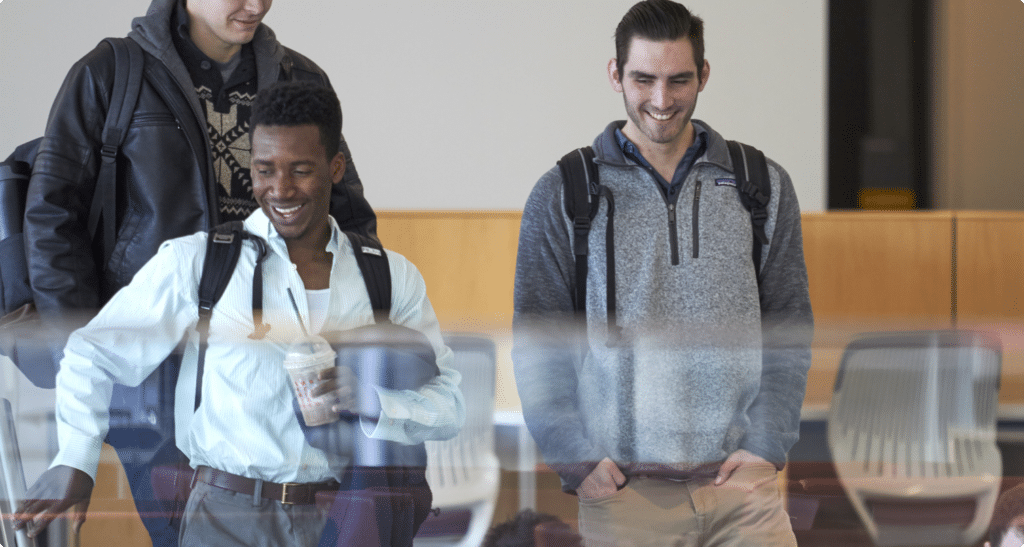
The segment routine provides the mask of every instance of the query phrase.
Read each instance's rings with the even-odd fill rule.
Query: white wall
[[[615,26],[634,0],[379,0],[372,2],[278,0],[265,20],[284,43],[310,56],[328,72],[343,102],[345,131],[372,204],[380,209],[520,209],[536,179],[564,153],[591,140],[610,120],[624,118],[621,98],[608,87],[604,65],[614,54],[612,36]],[[685,3],[706,21],[706,51],[713,72],[695,114],[726,136],[756,145],[789,170],[805,212],[825,208],[826,0],[780,0],[768,3],[748,0],[689,0]],[[0,159],[17,144],[42,134],[49,106],[69,66],[105,36],[125,35],[131,18],[145,12],[149,0],[103,0],[99,2],[70,2],[66,0],[0,0]]]

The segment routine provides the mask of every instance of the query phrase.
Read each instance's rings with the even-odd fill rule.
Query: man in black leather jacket
[[[49,325],[61,325],[54,343],[62,343],[69,331],[85,322],[155,254],[162,241],[208,229],[222,222],[244,218],[256,208],[249,173],[248,111],[256,92],[279,80],[304,79],[331,86],[326,74],[309,59],[281,45],[270,28],[261,22],[273,0],[153,0],[146,16],[134,19],[129,38],[140,44],[145,54],[145,70],[138,102],[119,157],[116,187],[116,241],[110,250],[90,240],[86,224],[94,195],[100,162],[101,135],[113,85],[114,55],[109,45],[103,42],[72,67],[55,101],[35,163],[27,201],[25,232],[30,276],[37,308]],[[141,515],[155,546],[176,545],[175,522],[162,514],[167,509],[154,500],[150,476],[152,464],[176,460],[172,416],[158,416],[162,437],[155,447],[141,447],[142,441],[130,433],[115,442],[113,426],[108,441],[115,445],[124,464]],[[376,218],[365,197],[344,138],[340,144],[348,165],[343,183],[334,186],[330,211],[342,228],[376,237]],[[118,385],[112,402],[142,400],[137,393]],[[171,401],[161,401],[161,408],[173,408]],[[163,381],[173,387],[173,378]]]

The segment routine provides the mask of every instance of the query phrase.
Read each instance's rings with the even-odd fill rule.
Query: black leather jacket
[[[135,112],[118,160],[116,244],[110,249],[98,249],[88,235],[87,224],[99,166],[101,134],[113,84],[114,58],[112,49],[103,42],[72,67],[55,101],[34,166],[27,202],[25,229],[30,275],[36,306],[48,321],[69,320],[69,311],[85,311],[85,318],[101,306],[155,254],[162,241],[208,229],[219,223],[212,163],[204,116],[187,72],[169,37],[175,0],[155,0],[147,16],[135,19],[130,36],[146,51],[144,78]],[[253,41],[259,89],[281,79],[309,79],[331,85],[324,72],[307,58],[280,45],[269,28],[262,25]],[[362,192],[362,187],[343,139],[342,149],[349,161],[344,183],[334,186],[331,211],[343,229],[353,229],[375,237],[376,219]]]

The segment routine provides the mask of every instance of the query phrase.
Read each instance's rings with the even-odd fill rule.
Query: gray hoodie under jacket
[[[706,152],[696,161],[674,203],[667,199],[648,170],[625,158],[613,135],[625,122],[611,123],[594,141],[600,181],[613,195],[617,314],[614,320],[625,335],[617,342],[609,336],[606,300],[606,250],[607,202],[603,199],[590,233],[585,327],[574,320],[573,299],[575,280],[572,219],[565,212],[562,177],[557,165],[540,178],[528,199],[521,224],[514,294],[514,368],[526,423],[547,462],[560,475],[564,491],[573,492],[602,458],[611,457],[627,476],[642,474],[678,477],[712,474],[733,451],[743,448],[783,468],[788,450],[798,438],[799,416],[805,392],[813,324],[802,244],[799,206],[789,175],[775,162],[768,160],[772,191],[766,230],[770,243],[762,248],[760,291],[752,256],[754,240],[749,213],[741,204],[725,139],[701,121],[710,134]]]

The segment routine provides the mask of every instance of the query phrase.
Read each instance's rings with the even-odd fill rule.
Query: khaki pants
[[[612,495],[595,499],[580,499],[579,526],[587,547],[771,547],[775,546],[796,547],[796,542],[788,516],[783,506],[774,465],[755,465],[737,469],[725,484],[714,487],[713,478],[676,481],[655,478],[633,477],[624,488]]]

